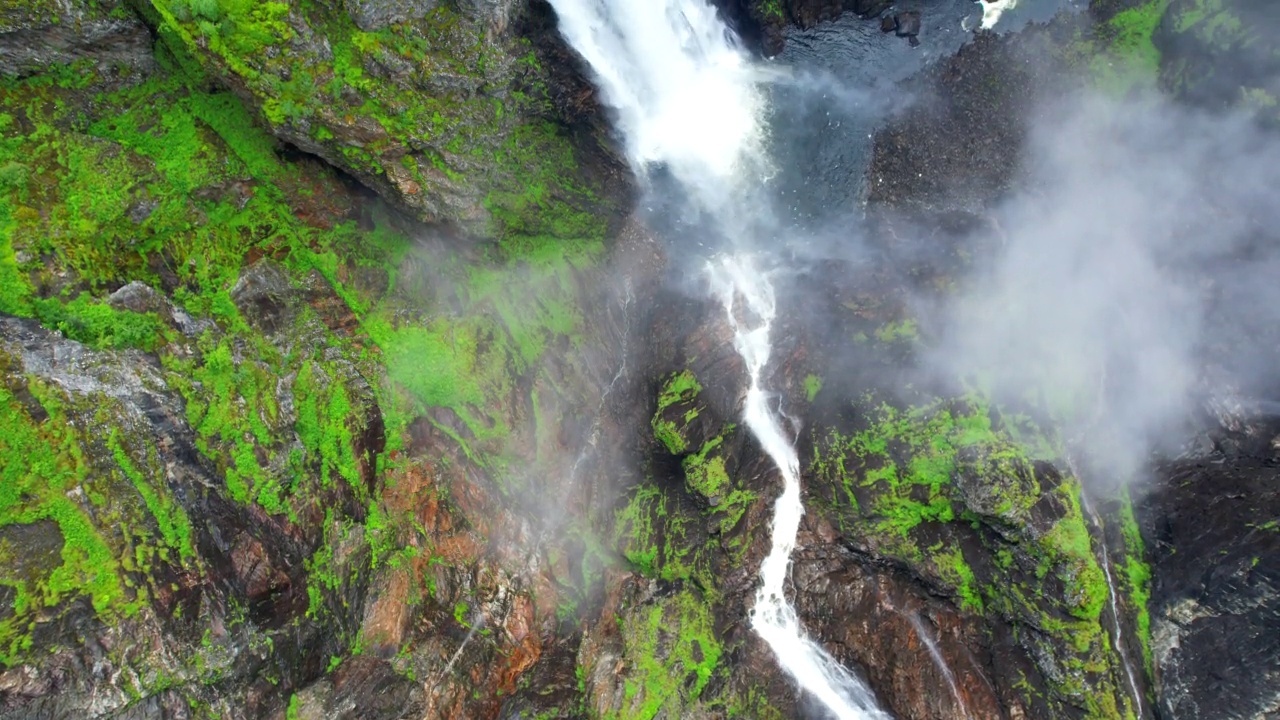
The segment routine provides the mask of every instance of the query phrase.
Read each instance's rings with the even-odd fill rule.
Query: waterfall
[[[963,718],[968,718],[970,716],[954,675],[941,653],[940,649],[918,614],[910,611],[906,616],[917,636],[925,646],[935,665],[942,673],[952,696]]]
[[[1097,528],[1101,565],[1108,588],[1108,601],[1112,625],[1112,637],[1113,647],[1121,662],[1135,706],[1135,713],[1141,716],[1143,704],[1143,696],[1138,686],[1136,676],[1124,645],[1120,611],[1118,605],[1118,593],[1113,577],[1112,565],[1107,544],[1106,532],[1102,520],[1094,508],[1087,492],[1082,486],[1080,496],[1082,509],[1089,518],[1093,526]]]
[[[631,165],[643,181],[654,166],[664,167],[681,187],[693,207],[710,216],[719,232],[741,247],[749,243],[750,228],[768,211],[754,198],[769,168],[764,150],[764,100],[758,86],[762,74],[705,0],[550,0],[558,15],[560,31],[590,66],[604,102],[611,107]],[[744,420],[780,472],[784,488],[775,505],[771,549],[761,568],[762,583],[752,613],[752,626],[773,651],[785,672],[840,720],[879,720],[889,717],[877,708],[873,695],[863,683],[805,635],[794,607],[785,597],[785,585],[803,511],[797,450],[782,428],[762,381],[770,356],[770,333],[776,310],[772,283],[748,252],[718,256],[707,265],[712,287],[723,303],[749,377]]]
[[[1017,4],[1019,0],[977,0],[981,6],[983,17],[981,23],[981,29],[993,29],[1005,11],[1013,9]]]
[[[724,306],[735,337],[735,345],[746,366],[750,380],[743,419],[780,471],[785,486],[775,504],[771,549],[761,568],[762,581],[752,612],[752,627],[773,650],[784,670],[840,720],[870,720],[888,717],[878,709],[871,691],[824,650],[805,635],[793,605],[785,598],[785,586],[803,510],[797,452],[769,405],[770,396],[761,385],[761,376],[770,358],[770,332],[776,311],[773,289],[767,275],[760,272],[749,255],[720,256],[709,268],[713,285]]]

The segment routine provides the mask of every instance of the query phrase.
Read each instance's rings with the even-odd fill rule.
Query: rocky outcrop
[[[154,67],[150,33],[124,2],[94,2],[90,0],[72,0],[68,2],[12,2],[0,7],[0,76],[24,76],[80,61],[87,61],[101,68],[120,67],[136,72]]]
[[[600,236],[617,208],[610,202],[626,194],[627,179],[593,134],[572,134],[552,105],[559,76],[544,66],[545,48],[559,43],[553,27],[522,19],[529,11],[523,2],[473,2],[460,5],[425,2],[274,3],[262,6],[138,1],[134,2],[173,52],[237,93],[275,136],[340,168],[420,220],[454,225],[471,236],[492,239],[531,235],[569,240]],[[529,38],[516,33],[527,28],[551,34]],[[582,172],[588,155],[601,171]]]
[[[1037,102],[1062,75],[1054,72],[1055,51],[1048,31],[1034,29],[1012,37],[981,33],[952,57],[940,61],[915,81],[921,96],[899,120],[877,131],[870,166],[866,175],[866,200],[873,205],[892,206],[895,212],[942,214],[958,211],[978,212],[1008,189],[1018,170],[1019,157]]]
[[[1150,554],[1154,579],[1151,601],[1151,636],[1160,708],[1165,717],[1238,719],[1266,717],[1275,712],[1280,690],[1280,635],[1276,632],[1280,609],[1280,496],[1276,446],[1272,439],[1280,429],[1275,423],[1254,423],[1248,436],[1224,434],[1215,451],[1201,458],[1174,463],[1162,469],[1161,480],[1136,507]]]
[[[274,520],[232,499],[217,464],[208,457],[178,394],[169,387],[161,365],[139,353],[96,352],[25,321],[0,318],[0,357],[3,361],[5,450],[11,490],[25,494],[23,504],[4,506],[3,553],[9,558],[33,557],[32,561],[6,562],[2,581],[16,596],[0,616],[4,670],[0,672],[0,708],[10,713],[105,715],[132,705],[144,690],[154,705],[168,707],[233,704],[247,708],[273,703],[274,690],[261,682],[269,675],[287,686],[316,671],[314,658],[325,650],[327,633],[308,618],[306,557],[326,528]],[[348,602],[364,594],[359,583],[344,588]]]
[[[715,4],[747,42],[769,56],[777,55],[784,48],[786,27],[793,25],[809,29],[821,22],[833,20],[848,12],[856,13],[865,18],[877,18],[894,4],[889,0],[713,0]]]

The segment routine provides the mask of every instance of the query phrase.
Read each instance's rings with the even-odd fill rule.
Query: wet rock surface
[[[145,25],[129,10],[124,2],[93,2],[85,0],[75,0],[65,3],[7,3],[0,11],[0,76],[24,76],[80,60],[88,60],[102,67],[119,66],[133,72],[146,71],[154,67],[155,61],[151,52],[151,37]]]
[[[1161,711],[1168,717],[1205,718],[1255,718],[1273,712],[1276,703],[1280,645],[1276,631],[1280,610],[1280,568],[1277,564],[1280,542],[1275,520],[1280,514],[1275,451],[1264,437],[1280,428],[1265,424],[1254,427],[1263,437],[1251,440],[1243,453],[1223,454],[1171,464],[1161,470],[1162,481],[1135,507],[1152,557],[1152,646]]]
[[[275,136],[348,171],[399,208],[391,211],[318,163],[257,133],[234,97],[175,82],[155,67],[96,87],[3,86],[14,115],[0,129],[21,137],[58,134],[68,153],[29,143],[4,161],[4,209],[16,229],[0,246],[0,450],[31,463],[14,475],[41,510],[0,525],[0,716],[366,718],[807,717],[815,712],[749,625],[780,479],[741,420],[745,375],[723,309],[702,291],[663,290],[669,260],[639,221],[616,214],[629,182],[603,137],[608,125],[576,57],[556,39],[549,5],[501,0],[451,3],[273,3],[259,15],[211,18],[202,3],[137,3],[172,54],[233,89]],[[911,314],[920,294],[945,291],[975,248],[954,240],[984,226],[981,213],[1014,184],[1030,99],[1054,70],[1030,59],[1061,39],[1062,26],[1006,39],[983,33],[916,83],[920,100],[878,132],[869,182],[875,263],[824,262],[804,271],[801,311],[779,318],[770,385],[800,448],[807,509],[789,587],[806,628],[903,719],[1150,717],[1126,689],[1100,557],[1104,543],[1118,562],[1151,560],[1151,667],[1136,671],[1164,717],[1251,718],[1273,711],[1276,682],[1275,432],[1248,421],[1205,441],[1197,458],[1170,464],[1136,510],[1148,554],[1132,548],[1121,499],[1102,503],[1102,529],[1079,506],[1080,486],[1035,420],[918,382],[912,370],[933,329]],[[48,19],[4,19],[10,32],[45,38],[3,72],[22,75],[46,62],[130,60],[141,24],[121,16],[119,58],[98,47],[93,22],[68,42]],[[775,43],[781,22],[810,26],[849,12],[880,16],[887,2],[723,3],[726,14]],[[1139,566],[1117,564],[1118,610],[1129,658],[1141,658]],[[67,222],[62,187],[94,191],[94,211]],[[908,9],[883,18],[888,29],[913,38],[921,18]],[[106,91],[120,88],[166,104],[154,116]],[[92,117],[43,116],[68,102]]]

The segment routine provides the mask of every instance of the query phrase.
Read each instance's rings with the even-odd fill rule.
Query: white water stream
[[[768,276],[757,269],[750,255],[721,256],[709,266],[713,288],[720,298],[735,336],[735,345],[744,362],[750,379],[743,419],[780,471],[785,487],[775,504],[771,550],[761,566],[762,584],[752,611],[752,628],[770,645],[784,670],[840,720],[876,720],[889,717],[879,709],[870,690],[804,633],[793,605],[785,597],[785,588],[803,509],[797,451],[769,405],[770,396],[760,383],[771,354],[770,333],[776,310],[775,296]]]
[[[687,194],[692,205],[712,217],[721,232],[742,245],[751,219],[763,210],[750,199],[769,167],[763,152],[765,102],[757,84],[761,74],[705,0],[552,0],[562,34],[590,65],[604,100],[612,108],[632,166],[642,179],[653,165],[665,166]],[[777,309],[772,284],[748,253],[738,253],[713,259],[708,267],[713,289],[722,300],[749,377],[744,419],[780,472],[784,488],[775,505],[771,550],[761,568],[762,583],[752,613],[752,626],[774,652],[782,668],[839,720],[882,720],[889,717],[877,708],[871,691],[807,636],[784,592],[803,509],[797,452],[771,407],[762,379],[770,357],[770,333]]]
[[[970,717],[953,672],[947,664],[936,642],[925,626],[919,615],[914,612],[908,612],[906,616],[917,636],[925,646],[936,666],[943,674],[947,683],[953,699],[961,713],[961,717],[966,718]]]
[[[1087,492],[1082,488],[1080,496],[1082,509],[1098,532],[1101,555],[1101,564],[1108,587],[1108,601],[1112,626],[1112,636],[1113,646],[1119,657],[1128,682],[1131,697],[1135,705],[1135,713],[1142,715],[1143,697],[1139,689],[1134,670],[1124,645],[1123,634],[1117,597],[1118,595],[1108,548],[1105,528],[1100,517],[1094,508]]]

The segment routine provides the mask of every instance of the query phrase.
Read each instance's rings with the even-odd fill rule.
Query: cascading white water
[[[745,364],[750,379],[743,419],[781,472],[784,488],[775,504],[771,550],[761,566],[762,584],[752,611],[752,628],[769,644],[788,673],[840,720],[876,720],[889,717],[879,710],[869,689],[803,632],[795,609],[785,596],[785,585],[803,511],[799,478],[799,461],[796,449],[783,430],[776,414],[769,407],[769,396],[760,383],[771,354],[770,333],[776,312],[775,296],[767,275],[758,271],[749,255],[721,256],[709,268],[713,286],[722,301],[735,336],[735,345]]]
[[[695,207],[711,215],[722,234],[738,242],[764,210],[753,200],[768,166],[763,150],[765,102],[757,84],[761,74],[706,0],[551,0],[563,35],[591,66],[605,102],[612,107],[632,165],[643,178],[652,164],[665,166],[681,184]],[[744,420],[781,473],[784,488],[775,505],[771,550],[761,568],[762,583],[752,613],[752,626],[771,648],[785,671],[840,720],[879,720],[889,717],[879,710],[869,689],[803,633],[796,611],[785,596],[785,585],[803,511],[797,452],[771,408],[761,379],[770,357],[770,333],[777,308],[769,277],[758,270],[749,254],[722,256],[709,267],[713,287],[724,304],[735,333],[735,344],[747,367],[749,383]]]
[[[978,4],[981,5],[983,16],[981,23],[981,29],[992,29],[999,21],[1004,12],[1012,9],[1017,6],[1019,0],[978,0]]]
[[[728,220],[736,215],[730,209],[743,182],[755,182],[762,153],[764,100],[755,83],[758,73],[733,36],[705,0],[552,0],[562,34],[590,65],[605,102],[615,111],[615,124],[624,141],[629,160],[642,178],[651,165],[663,164],[688,191],[699,208]]]

